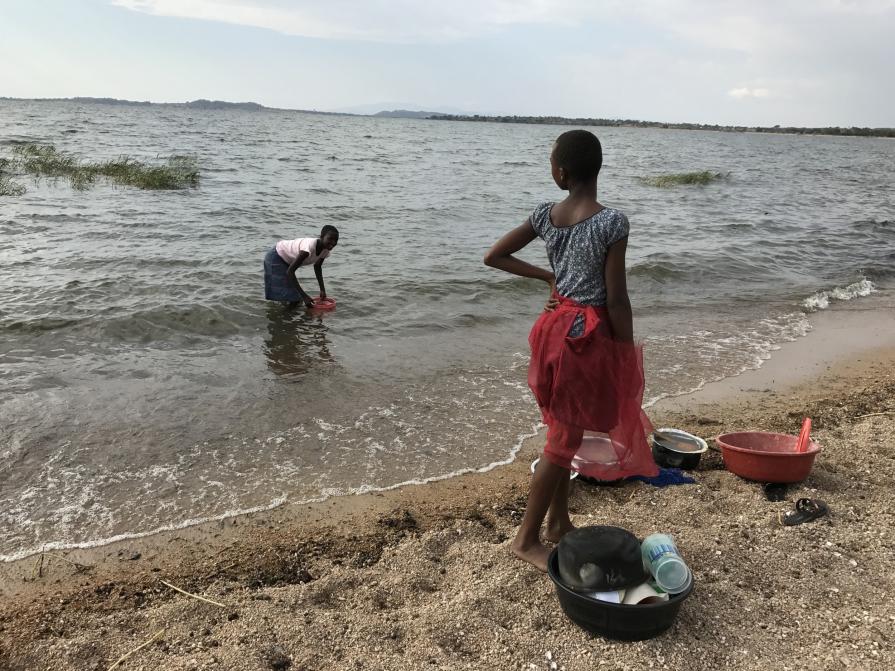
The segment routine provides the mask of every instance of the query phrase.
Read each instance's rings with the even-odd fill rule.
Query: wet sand
[[[824,448],[809,479],[787,491],[787,502],[766,501],[761,487],[726,472],[716,451],[705,454],[695,474],[696,484],[659,489],[637,482],[609,488],[575,483],[571,503],[575,524],[603,523],[624,526],[640,536],[659,530],[673,534],[694,573],[695,589],[672,630],[649,642],[621,643],[587,635],[563,616],[548,577],[509,556],[509,544],[524,510],[529,463],[537,454],[543,437],[528,440],[515,463],[492,471],[383,493],[341,498],[309,506],[295,506],[89,550],[51,553],[0,566],[0,669],[103,669],[158,634],[117,668],[132,669],[720,669],[882,669],[893,662],[895,577],[892,572],[895,461],[895,335],[891,315],[853,311],[821,316],[812,334],[780,350],[761,370],[709,386],[696,394],[666,401],[651,412],[655,424],[679,427],[709,438],[726,430],[758,428],[796,433],[805,414],[814,418],[814,437]],[[822,497],[831,508],[830,516],[788,529],[777,520],[800,496]],[[162,581],[222,604],[217,606],[176,592]],[[860,332],[860,345],[836,346],[836,339]]]

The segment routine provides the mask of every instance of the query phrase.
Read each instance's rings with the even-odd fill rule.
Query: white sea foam
[[[643,408],[651,407],[663,399],[684,396],[699,391],[710,383],[737,376],[749,371],[759,369],[784,342],[791,342],[807,334],[812,328],[804,312],[793,312],[774,318],[762,319],[754,327],[740,330],[735,334],[721,337],[715,332],[706,330],[698,331],[685,337],[694,338],[699,342],[689,342],[687,349],[692,353],[706,352],[704,369],[712,370],[712,358],[725,352],[739,352],[744,359],[737,367],[721,372],[717,375],[698,378],[693,384],[683,389],[664,392],[651,396],[644,401]],[[681,370],[681,365],[674,365],[669,369],[657,373],[674,375]],[[675,336],[679,339],[685,336]]]
[[[411,485],[420,485],[444,480],[468,473],[483,473],[513,462],[527,439],[537,436],[543,425],[539,423],[531,425],[531,431],[519,435],[506,457],[477,468],[466,468],[426,478],[410,479],[384,486],[365,484],[356,487],[344,488],[322,487],[320,496],[293,501],[289,501],[288,495],[282,494],[266,504],[252,507],[228,510],[218,515],[192,518],[174,523],[159,526],[147,531],[118,534],[113,536],[83,541],[53,541],[45,543],[38,547],[27,548],[8,554],[0,554],[0,562],[10,562],[20,560],[47,550],[65,550],[94,548],[117,542],[147,537],[165,532],[181,530],[190,527],[240,516],[273,510],[287,503],[302,505],[321,502],[336,496],[358,495],[367,493],[388,491]]]
[[[861,297],[867,296],[875,292],[876,288],[871,281],[865,278],[857,282],[850,284],[843,288],[837,287],[831,290],[820,291],[809,297],[803,301],[803,307],[810,312],[827,309],[830,305],[831,300],[836,301],[846,301]]]
[[[644,404],[645,409],[666,398],[684,396],[699,391],[710,383],[738,376],[750,370],[759,369],[784,342],[791,342],[807,334],[812,327],[804,312],[786,314],[779,318],[771,318],[760,320],[757,328],[748,330],[738,335],[717,338],[711,331],[696,331],[690,335],[708,339],[699,346],[710,352],[720,352],[732,349],[740,349],[746,353],[747,360],[738,368],[712,377],[699,379],[696,384],[684,390],[661,393],[647,399]],[[846,286],[818,292],[803,301],[802,306],[806,313],[811,313],[829,308],[831,301],[847,301],[867,296],[878,291],[872,282],[866,278]],[[668,373],[673,371],[661,371]]]
[[[282,496],[265,505],[244,509],[228,511],[216,516],[188,519],[173,524],[160,526],[148,531],[119,534],[114,536],[80,542],[52,541],[44,544],[37,548],[29,548],[9,554],[0,555],[0,562],[10,562],[20,560],[47,550],[61,550],[84,549],[103,546],[116,542],[152,536],[162,532],[175,531],[202,524],[238,516],[271,510],[280,506],[286,502],[286,497]],[[324,496],[318,499],[305,501],[301,503],[308,503],[325,500]]]

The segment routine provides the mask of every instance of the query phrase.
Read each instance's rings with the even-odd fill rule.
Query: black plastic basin
[[[668,601],[654,604],[630,605],[608,603],[592,599],[565,586],[559,576],[557,551],[555,548],[548,559],[548,573],[554,584],[562,609],[571,620],[587,631],[607,638],[632,641],[648,639],[657,636],[671,627],[677,616],[681,606],[693,590],[692,584],[684,592],[670,597]]]

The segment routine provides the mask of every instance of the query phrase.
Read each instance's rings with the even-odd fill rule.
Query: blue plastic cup
[[[660,588],[670,594],[676,594],[684,591],[691,585],[692,577],[690,570],[681,557],[672,537],[666,534],[655,533],[647,537],[641,544],[641,551],[644,567],[653,577]]]

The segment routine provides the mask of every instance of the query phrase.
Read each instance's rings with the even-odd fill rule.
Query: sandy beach
[[[622,525],[642,537],[656,530],[673,534],[694,573],[695,588],[672,629],[656,639],[630,644],[588,635],[563,616],[549,578],[510,556],[508,546],[524,510],[529,465],[543,441],[542,435],[527,442],[515,462],[495,470],[397,490],[292,507],[92,549],[49,553],[0,566],[0,670],[109,669],[125,654],[121,669],[567,669],[884,669],[893,662],[893,482],[895,475],[895,346],[891,314],[851,308],[822,316],[809,335],[778,350],[764,367],[660,404],[650,413],[657,426],[676,426],[708,438],[728,430],[756,428],[796,433],[805,414],[814,418],[814,437],[824,448],[809,479],[788,489],[786,502],[768,502],[760,486],[725,471],[719,453],[707,452],[694,475],[697,484],[657,488],[639,482],[604,488],[576,482],[571,500],[574,523]],[[784,528],[777,519],[802,495],[826,500],[832,514],[801,526]],[[203,601],[176,591],[171,585],[214,602]]]

